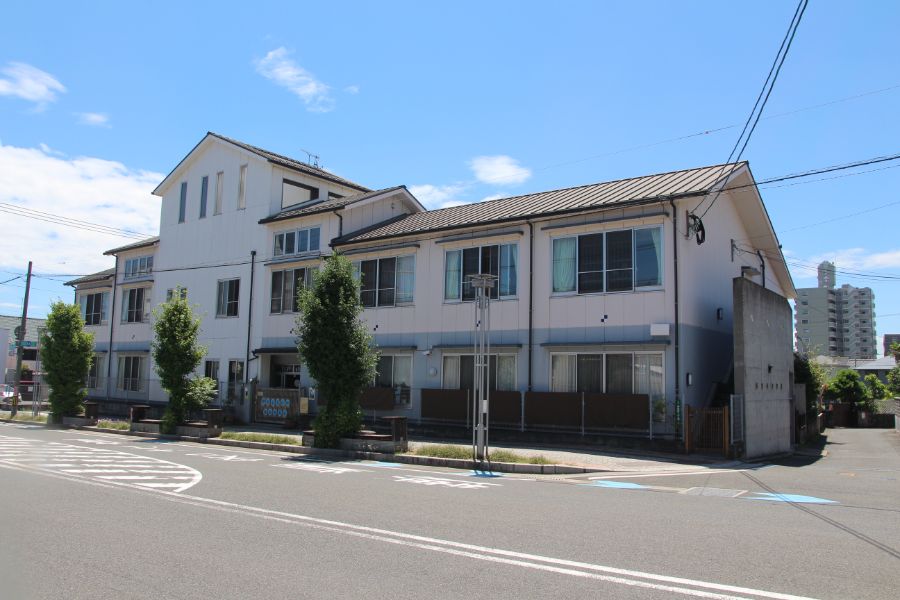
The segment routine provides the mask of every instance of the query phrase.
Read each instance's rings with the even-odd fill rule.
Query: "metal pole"
[[[27,271],[26,284],[21,323],[17,333],[17,348],[16,367],[14,379],[15,383],[13,400],[11,414],[13,417],[17,414],[18,404],[21,397],[21,392],[20,388],[21,382],[21,372],[23,356],[23,347],[26,334],[27,322],[27,314],[30,290],[30,284],[32,273],[32,261],[29,261]]]

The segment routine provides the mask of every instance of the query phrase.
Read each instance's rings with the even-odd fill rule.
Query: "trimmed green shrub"
[[[93,335],[85,332],[78,306],[58,301],[52,304],[42,341],[41,358],[46,380],[50,387],[49,400],[54,419],[58,420],[65,416],[78,416],[83,410],[83,402],[86,395],[85,382],[93,357]]]
[[[327,259],[322,270],[315,274],[313,286],[298,292],[301,311],[297,318],[295,331],[298,335],[298,351],[302,362],[308,367],[310,375],[317,383],[320,399],[325,401],[313,425],[315,430],[315,446],[320,447],[338,447],[340,438],[353,436],[361,427],[362,413],[358,403],[360,392],[374,380],[378,354],[373,348],[373,338],[359,318],[362,311],[360,299],[360,284],[348,259],[340,254],[335,254]]]

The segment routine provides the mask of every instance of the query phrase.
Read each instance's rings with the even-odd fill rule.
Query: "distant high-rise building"
[[[835,264],[825,261],[818,266],[818,288],[798,288],[795,316],[796,345],[798,350],[816,355],[839,356],[857,359],[876,359],[876,340],[874,294],[870,288],[858,288],[845,284],[835,290]]]
[[[895,343],[900,343],[900,334],[885,334],[883,340],[884,352],[884,356],[891,356],[891,345]]]
[[[821,288],[834,289],[836,281],[835,276],[835,268],[834,264],[828,261],[823,261],[818,267],[818,287]]]

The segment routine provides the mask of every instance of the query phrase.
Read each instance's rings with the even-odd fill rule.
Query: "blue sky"
[[[155,234],[159,204],[149,191],[209,129],[300,159],[314,151],[325,168],[372,187],[406,184],[431,207],[723,162],[741,129],[737,127],[660,145],[663,140],[744,123],[796,6],[793,0],[735,5],[718,2],[563,2],[459,2],[448,4],[418,2],[216,3],[15,3],[6,7],[0,30],[0,202]],[[885,2],[851,4],[820,0],[811,2],[764,116],[745,154],[757,179],[900,152],[900,78],[895,59],[900,55],[900,5]],[[815,285],[811,266],[825,258],[837,260],[838,281],[875,289],[878,333],[900,332],[900,281],[871,279],[871,275],[900,276],[899,204],[815,226],[808,225],[897,202],[900,169],[761,190],[799,287]],[[0,282],[21,272],[31,257],[39,274],[82,273],[112,266],[101,250],[129,242],[122,238],[70,229],[0,212]],[[35,279],[31,315],[42,317],[55,297],[71,298],[71,290],[52,279]],[[23,291],[19,280],[0,286],[0,314],[17,313]]]

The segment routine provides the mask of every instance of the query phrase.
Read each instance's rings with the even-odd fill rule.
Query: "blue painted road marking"
[[[780,502],[803,503],[814,504],[840,504],[836,501],[809,496],[790,494],[766,493],[755,492],[755,496],[746,496],[742,499]]]
[[[400,468],[404,466],[402,463],[388,462],[373,462],[371,463],[366,463],[364,466],[370,467],[385,468],[391,469],[396,468]]]
[[[624,489],[647,489],[647,486],[630,482],[625,482],[606,480],[597,480],[585,485],[597,487]]]
[[[473,470],[468,473],[468,476],[489,478],[502,477],[503,474],[490,471],[478,470]]]

